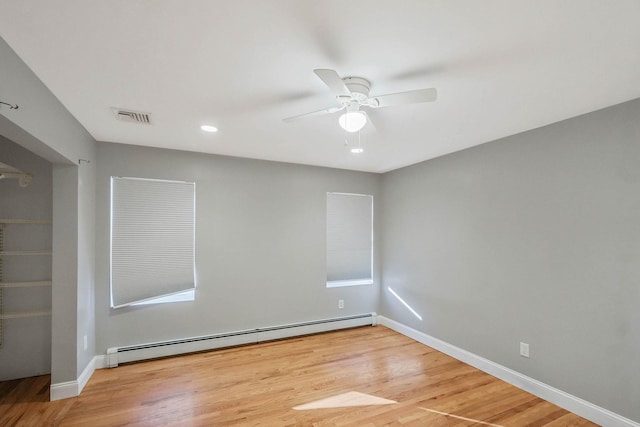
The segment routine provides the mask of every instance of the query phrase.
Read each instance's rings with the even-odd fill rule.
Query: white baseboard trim
[[[108,368],[107,360],[107,356],[105,355],[98,355],[93,358],[94,366],[95,369],[103,369]]]
[[[639,423],[622,416],[558,389],[472,353],[386,317],[377,315],[378,323],[396,331],[408,337],[468,364],[530,393],[602,426],[609,427],[640,427]]]
[[[95,355],[87,365],[81,374],[78,378],[78,395],[80,394],[93,374],[95,370]]]
[[[59,383],[51,384],[50,389],[50,401],[55,401],[78,396],[78,380],[74,381],[71,381]]]
[[[59,400],[78,396],[84,388],[96,369],[106,368],[105,356],[99,355],[101,356],[94,356],[77,379],[73,381],[51,384],[50,389],[50,401]]]

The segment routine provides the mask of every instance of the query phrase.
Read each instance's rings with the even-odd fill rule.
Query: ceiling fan
[[[336,97],[338,105],[334,107],[294,116],[283,119],[284,122],[290,122],[300,119],[339,112],[345,110],[345,113],[340,116],[339,121],[340,126],[348,132],[356,132],[362,129],[367,122],[368,115],[360,107],[379,108],[412,103],[432,102],[437,99],[437,90],[433,88],[422,89],[375,96],[370,96],[371,83],[366,79],[359,77],[348,77],[342,78],[335,70],[327,69],[315,69],[314,73],[327,85],[329,89]]]

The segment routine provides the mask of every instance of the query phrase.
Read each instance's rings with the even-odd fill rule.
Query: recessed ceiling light
[[[218,128],[214,126],[208,125],[203,125],[199,128],[204,131],[207,132],[211,132],[211,133],[219,131],[218,130]]]
[[[363,153],[364,149],[360,147],[355,147],[355,148],[350,149],[351,153],[358,154]]]

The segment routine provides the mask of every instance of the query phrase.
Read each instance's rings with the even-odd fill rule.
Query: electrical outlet
[[[527,343],[520,342],[520,354],[522,357],[526,357],[529,358],[529,344]]]
[[[338,307],[339,309],[343,309],[344,307],[344,301],[343,299],[339,299],[338,302]]]
[[[86,351],[88,348],[88,340],[87,335],[84,335],[84,350]]]

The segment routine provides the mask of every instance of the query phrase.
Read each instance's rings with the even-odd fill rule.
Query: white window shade
[[[327,287],[367,284],[372,283],[373,227],[373,196],[367,195],[336,193],[327,193]]]
[[[131,178],[111,177],[111,306],[115,308],[147,300],[195,289],[195,183]]]

